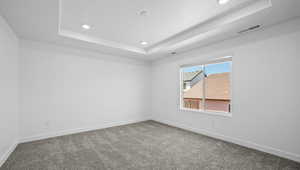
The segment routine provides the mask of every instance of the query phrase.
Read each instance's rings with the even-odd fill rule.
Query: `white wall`
[[[0,166],[8,156],[10,152],[14,149],[18,139],[18,77],[18,40],[16,36],[4,19],[0,15]]]
[[[149,119],[148,114],[150,106],[149,92],[150,84],[149,76],[150,74],[150,65],[143,62],[132,59],[127,59],[123,57],[112,56],[59,46],[36,42],[26,41],[21,41],[21,59],[20,66],[21,76],[21,141],[28,141],[53,136],[106,127],[139,121]]]
[[[295,20],[263,31],[213,45],[181,54],[175,57],[157,61],[153,63],[152,78],[152,117],[156,120],[187,129],[247,146],[296,160],[300,162],[300,113],[299,109],[300,103],[300,80],[299,72],[300,56],[300,32],[296,32],[300,27],[300,20]],[[179,111],[179,66],[183,64],[198,63],[228,54],[233,54],[233,81],[232,85],[233,89],[233,118],[208,115],[203,113],[184,111]]]

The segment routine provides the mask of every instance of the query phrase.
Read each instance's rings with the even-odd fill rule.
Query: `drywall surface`
[[[300,32],[298,32],[300,25],[299,20],[289,22],[232,40],[226,41],[213,45],[181,54],[177,56],[163,59],[153,62],[152,67],[152,114],[153,119],[159,121],[236,143],[264,151],[295,160],[300,161],[300,137],[299,133],[300,125],[300,113],[299,109],[300,101],[300,83],[299,79],[300,50],[299,46],[300,42]],[[183,111],[179,109],[179,69],[181,65],[200,63],[227,55],[233,56],[232,91],[232,117],[227,117],[215,116],[197,112]]]
[[[0,15],[0,95],[0,135],[0,167],[2,164],[9,155],[16,145],[18,141],[18,110],[19,106],[18,91],[18,57],[19,59],[18,50],[18,39],[12,30],[3,18]]]
[[[21,60],[20,64],[21,76],[21,142],[30,141],[55,136],[108,127],[149,119],[148,113],[150,106],[149,92],[150,84],[149,76],[150,74],[150,65],[144,62],[127,58],[107,55],[85,51],[81,49],[77,49],[37,42],[21,40]]]

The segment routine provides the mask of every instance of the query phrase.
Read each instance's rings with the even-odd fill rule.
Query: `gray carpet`
[[[294,170],[300,170],[300,164],[289,160],[284,159],[265,153],[257,151],[197,134],[162,124],[152,121],[147,121],[134,124],[110,128],[82,133],[26,143],[20,144],[1,168],[1,170],[97,170],[197,170]]]

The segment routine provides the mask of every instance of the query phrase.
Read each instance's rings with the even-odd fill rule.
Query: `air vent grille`
[[[255,25],[257,26],[253,26],[246,29],[242,30],[237,33],[241,34],[246,33],[251,31],[259,29],[261,26],[262,25]]]

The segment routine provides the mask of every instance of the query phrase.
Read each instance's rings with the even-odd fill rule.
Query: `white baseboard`
[[[16,148],[18,144],[18,142],[14,142],[16,143],[12,144],[10,148],[5,152],[3,156],[1,156],[0,161],[0,167],[3,165],[10,155]]]
[[[108,123],[100,125],[96,125],[87,127],[77,128],[73,129],[63,130],[56,132],[47,133],[35,135],[27,137],[24,137],[20,139],[19,143],[23,143],[28,142],[45,139],[50,138],[67,135],[84,132],[101,129],[117,126],[118,126],[135,123],[143,121],[149,120],[151,119],[146,118],[145,119],[131,120],[124,121],[118,122]]]
[[[213,133],[206,130],[190,127],[190,126],[182,124],[172,121],[165,120],[151,119],[153,120],[165,124],[183,129],[208,136],[214,138],[229,142],[250,148],[258,150],[264,152],[279,156],[280,157],[292,160],[298,162],[300,162],[300,155],[284,151],[274,148],[262,145],[249,141],[247,141],[231,137],[222,135],[222,134]]]

